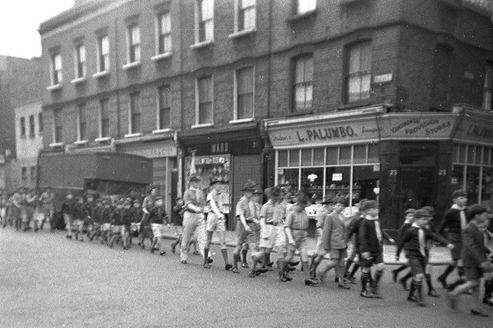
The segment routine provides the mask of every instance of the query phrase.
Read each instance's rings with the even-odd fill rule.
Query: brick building
[[[493,55],[492,4],[487,0],[434,0],[421,2],[400,0],[336,0],[324,1],[246,0],[128,1],[83,1],[72,9],[40,25],[43,46],[44,82],[45,147],[70,151],[117,150],[153,158],[154,180],[169,201],[183,188],[193,160],[206,188],[210,177],[221,175],[229,181],[229,203],[236,203],[244,180],[251,178],[265,186],[282,183],[320,196],[343,195],[352,203],[363,197],[378,199],[382,205],[382,216],[390,229],[398,227],[404,209],[411,206],[434,205],[440,214],[449,204],[448,196],[454,188],[468,188],[473,201],[491,203],[493,173],[491,115],[493,84]]]

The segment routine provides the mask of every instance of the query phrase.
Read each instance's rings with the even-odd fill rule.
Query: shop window
[[[281,150],[283,151],[279,151],[278,160],[278,167],[287,167],[288,165],[288,150]]]
[[[327,155],[326,164],[329,165],[337,165],[338,163],[338,148],[336,147],[330,147],[332,148],[327,148]]]
[[[330,167],[326,168],[326,197],[341,197],[345,198],[349,197],[350,187],[350,174],[351,166],[345,167]]]
[[[358,145],[354,146],[354,164],[362,164],[366,163],[367,157],[367,150],[366,145]]]
[[[281,184],[287,186],[291,186],[293,191],[299,190],[298,189],[299,173],[299,169],[297,168],[295,169],[283,169],[279,172],[278,179],[278,184]]]
[[[371,51],[371,42],[366,42],[354,45],[349,48],[347,68],[346,79],[347,77],[347,97],[346,102],[348,103],[366,100],[370,99],[371,73],[371,62],[372,58]]]
[[[471,164],[475,163],[476,147],[471,145],[468,146],[467,157],[467,163]]]
[[[299,150],[292,150],[290,151],[289,162],[289,166],[292,167],[299,167],[300,162],[300,155]]]
[[[486,165],[492,165],[491,157],[492,153],[492,149],[490,148],[486,148],[484,149],[483,158],[483,164]]]
[[[483,154],[483,147],[477,146],[476,149],[475,163],[478,164],[482,164]]]
[[[315,148],[313,151],[313,165],[316,166],[323,166],[325,157],[324,159],[325,148]]]
[[[301,168],[301,185],[299,189],[304,192],[311,197],[315,194],[320,197],[324,196],[323,195],[323,188],[324,168]]]
[[[380,162],[379,157],[379,152],[378,145],[374,144],[370,144],[369,146],[368,144],[368,163],[378,163]]]
[[[475,204],[479,202],[479,182],[480,168],[475,166],[468,166],[467,169],[466,190],[468,193],[468,198],[469,204]]]
[[[353,203],[357,202],[363,198],[371,199],[375,200],[379,192],[379,177],[380,171],[373,166],[354,166],[353,171]]]
[[[301,165],[304,166],[312,166],[312,149],[302,149],[302,156]]]
[[[350,146],[343,146],[345,147],[340,147],[340,151],[339,164],[350,164],[351,162],[351,153],[352,147]]]
[[[458,152],[458,163],[466,163],[466,152],[467,146],[465,145],[459,145]]]
[[[483,169],[481,194],[482,204],[486,205],[490,210],[491,211],[493,203],[493,168],[491,167],[484,167]]]

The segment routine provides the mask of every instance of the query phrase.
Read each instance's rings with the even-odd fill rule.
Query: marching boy
[[[383,239],[386,239],[393,243],[396,241],[383,231],[378,215],[379,212],[376,201],[370,200],[364,204],[365,217],[360,224],[359,233],[360,250],[362,259],[362,289],[360,295],[366,298],[382,298],[379,294],[379,283],[384,271],[385,267],[383,260]],[[371,267],[376,264],[376,271],[370,291],[368,289],[368,284],[371,278]]]
[[[66,195],[66,197],[61,206],[61,212],[62,212],[67,231],[67,233],[66,238],[71,239],[72,237],[72,233],[71,229],[72,225],[72,213],[74,204],[73,199],[73,194],[69,191]]]
[[[133,206],[130,209],[131,219],[131,223],[129,235],[129,245],[133,244],[132,243],[132,237],[134,236],[138,236],[138,232],[140,231],[140,222],[142,218],[143,214],[143,211],[139,200],[135,199],[133,202]]]
[[[110,199],[106,199],[104,200],[103,201],[103,209],[101,215],[101,244],[105,243],[109,244],[110,239],[111,235],[111,222],[113,214],[113,211],[111,207],[111,201]]]
[[[84,225],[84,216],[83,209],[84,199],[82,196],[78,196],[75,203],[73,207],[72,215],[74,224],[76,229],[75,238],[77,240],[84,241],[83,237],[82,237]],[[79,238],[79,233],[80,235],[80,240]]]
[[[319,282],[311,278],[308,265],[308,249],[306,237],[307,237],[308,220],[308,216],[305,209],[308,205],[308,197],[304,196],[298,196],[297,203],[290,212],[287,217],[285,224],[285,229],[288,241],[287,255],[280,263],[281,270],[279,272],[279,279],[284,282],[291,280],[286,276],[289,268],[289,262],[293,259],[295,251],[299,249],[305,280],[305,285],[310,286],[317,286]]]
[[[91,216],[93,224],[93,227],[89,237],[89,241],[90,239],[91,243],[95,236],[99,236],[101,233],[101,223],[103,207],[103,203],[101,199],[97,199],[93,208],[91,212]]]
[[[426,227],[431,219],[431,216],[429,212],[423,209],[418,209],[414,215],[414,221],[399,240],[396,256],[398,262],[401,250],[405,247],[413,278],[409,295],[407,299],[418,304],[418,306],[426,306],[422,291],[422,286],[425,275],[429,255],[427,248],[427,243],[429,240],[433,240],[451,249],[455,247],[442,237],[434,233]]]
[[[149,219],[151,226],[153,234],[153,238],[151,246],[151,253],[154,253],[155,250],[160,250],[160,255],[164,255],[166,253],[164,249],[164,239],[162,233],[164,225],[168,225],[168,220],[167,215],[165,211],[164,204],[163,200],[161,196],[155,196],[155,204],[154,208],[150,211],[149,215]]]
[[[88,194],[86,198],[86,202],[82,205],[82,211],[84,223],[87,229],[87,237],[90,238],[92,234],[94,227],[94,221],[92,217],[92,213],[94,208],[96,205],[94,201],[94,197],[92,194]]]
[[[124,207],[126,200],[120,199],[116,204],[116,208],[113,212],[111,221],[112,227],[111,237],[109,247],[112,248],[115,241],[121,237],[123,238],[123,247],[126,251],[127,247],[127,242],[125,236],[125,229],[126,217],[130,215],[128,214]]]
[[[174,254],[177,246],[181,246],[181,244],[183,236],[183,225],[184,203],[181,197],[177,196],[175,200],[176,203],[172,210],[173,210],[172,217],[173,222],[174,232],[177,238],[176,240],[171,246],[172,253]]]

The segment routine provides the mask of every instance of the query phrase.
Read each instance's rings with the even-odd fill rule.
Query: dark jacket
[[[414,226],[412,226],[403,234],[402,238],[400,238],[397,250],[397,255],[398,257],[403,247],[408,251],[408,257],[422,258],[424,257],[420,250],[419,237],[419,230],[421,229]],[[427,249],[426,242],[429,240],[433,240],[445,246],[448,245],[448,241],[442,237],[434,233],[430,229],[422,228],[424,232],[425,240],[425,254],[427,253]]]
[[[361,253],[368,252],[376,252],[383,251],[383,239],[391,240],[391,237],[385,232],[384,232],[380,221],[380,229],[382,240],[379,240],[376,232],[375,223],[376,220],[370,220],[365,218],[361,222],[359,229],[359,239],[360,245],[359,249]]]
[[[489,253],[489,249],[486,246],[484,240],[484,234],[474,223],[470,222],[466,226],[462,233],[462,255],[463,263],[464,267],[479,268],[482,263],[488,260],[487,254]]]
[[[110,206],[109,208],[103,207],[103,208],[101,212],[101,223],[111,223],[112,214],[112,210]]]
[[[462,229],[461,230],[461,225],[460,210],[455,208],[451,208],[445,213],[442,221],[439,226],[438,231],[438,233],[442,235],[444,234],[444,230],[447,229],[449,233],[453,233],[460,234]],[[468,215],[467,210],[464,210],[466,215],[466,220],[468,223],[470,219],[469,219]]]
[[[159,206],[161,207],[154,207],[150,212],[149,216],[149,220],[151,224],[167,224],[168,220],[167,215],[165,211],[164,206]]]
[[[67,214],[72,215],[73,210],[74,202],[73,200],[66,200],[68,199],[64,200],[61,206],[61,211],[63,214]]]

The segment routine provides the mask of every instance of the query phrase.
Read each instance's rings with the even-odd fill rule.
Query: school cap
[[[265,194],[269,197],[280,197],[281,193],[281,189],[278,187],[269,187],[264,190]]]
[[[427,210],[432,216],[435,212],[435,209],[431,206],[425,206],[421,209],[423,209]]]
[[[365,211],[370,209],[374,209],[378,208],[376,201],[372,200],[368,200],[361,205],[360,209],[361,211]]]
[[[211,180],[210,184],[211,186],[217,183],[224,184],[227,182],[221,177],[215,177]]]
[[[452,199],[454,199],[458,197],[467,197],[468,195],[468,193],[464,190],[458,189],[460,190],[455,190],[452,194]]]
[[[479,204],[475,204],[468,207],[467,211],[470,217],[473,218],[477,215],[487,212],[487,208],[484,206]]]
[[[250,180],[246,180],[248,181],[246,182],[241,190],[242,191],[252,191],[252,192],[256,190],[257,189],[257,185],[254,181]]]
[[[148,193],[151,193],[153,191],[151,190],[157,189],[157,186],[153,185],[152,185],[148,187]]]
[[[199,176],[195,174],[191,174],[193,175],[190,175],[189,180],[189,182],[200,182],[201,180]]]
[[[416,219],[424,217],[430,217],[431,219],[431,214],[427,210],[422,208],[415,211],[414,215]]]

